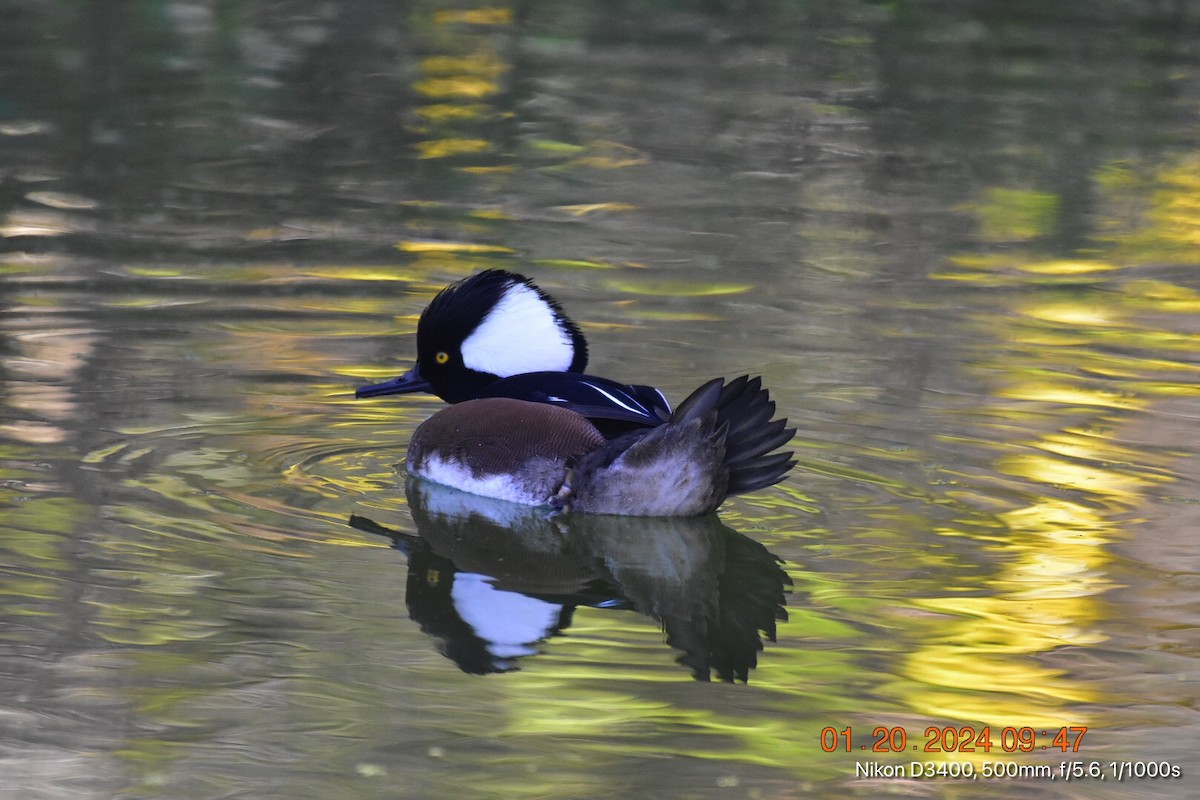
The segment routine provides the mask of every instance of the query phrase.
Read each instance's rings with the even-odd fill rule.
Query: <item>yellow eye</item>
[[[435,360],[438,364],[445,365],[449,360],[449,354],[443,351],[439,351],[435,356]]]

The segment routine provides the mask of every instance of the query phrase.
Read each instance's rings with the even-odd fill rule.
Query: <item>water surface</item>
[[[927,3],[559,4],[490,5],[147,2],[132,8],[0,1],[0,572],[6,600],[0,630],[0,762],[12,797],[871,797],[891,792],[937,797],[1186,797],[1194,795],[1200,604],[1197,486],[1200,20],[1187,5]],[[355,402],[352,388],[409,366],[417,315],[441,285],[488,266],[523,271],[560,299],[592,341],[591,372],[660,386],[676,401],[712,375],[761,374],[797,432],[797,467],[781,486],[732,501],[705,523],[553,523],[414,498],[397,466],[413,428],[441,404],[431,397]],[[1025,771],[1015,780],[856,778],[855,763],[906,765],[915,760]],[[1165,762],[1185,772],[1174,780],[1062,781],[1060,763]],[[456,587],[544,625],[483,638],[452,601]],[[992,752],[924,753],[927,727],[991,729]],[[906,732],[905,753],[862,752],[878,726]],[[822,750],[824,728],[853,729],[853,752]],[[1062,727],[1088,728],[1076,754],[1053,744]],[[1034,729],[1033,752],[1016,746],[1020,728]]]

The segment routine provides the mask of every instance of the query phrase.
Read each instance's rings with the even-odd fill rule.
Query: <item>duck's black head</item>
[[[417,332],[417,362],[411,371],[393,381],[360,388],[355,395],[365,397],[429,390],[447,402],[456,403],[476,397],[496,379],[531,372],[582,372],[587,364],[587,342],[576,324],[565,315],[558,303],[525,276],[495,268],[477,274],[444,288],[421,314]]]

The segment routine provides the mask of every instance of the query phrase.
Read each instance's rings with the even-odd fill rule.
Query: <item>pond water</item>
[[[1190,3],[1070,2],[365,3],[148,1],[136,4],[0,1],[0,752],[1,796],[18,798],[395,798],[1196,797],[1200,683],[1200,356],[1200,14]],[[488,266],[523,271],[557,297],[590,337],[591,373],[660,386],[676,401],[708,377],[759,373],[794,426],[797,466],[779,487],[729,501],[717,517],[701,520],[551,520],[407,485],[400,464],[413,427],[441,405],[430,396],[354,401],[353,388],[409,367],[417,315],[440,286]],[[914,780],[914,760],[945,773]]]

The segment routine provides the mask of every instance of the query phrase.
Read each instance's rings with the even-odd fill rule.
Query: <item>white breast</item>
[[[552,492],[545,488],[538,492],[531,492],[530,487],[508,475],[492,473],[479,474],[463,463],[453,459],[445,459],[431,452],[416,460],[410,457],[408,467],[411,474],[439,484],[477,495],[527,505],[540,505],[546,503]]]

